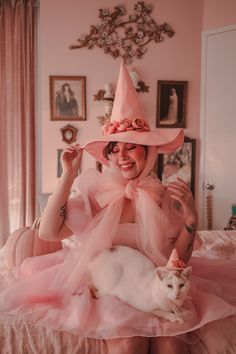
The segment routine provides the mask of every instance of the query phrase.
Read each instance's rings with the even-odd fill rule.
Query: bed
[[[1,354],[48,354],[73,354],[106,354],[106,341],[83,338],[74,334],[49,329],[29,322],[19,316],[14,316],[0,315],[0,328]],[[236,337],[235,333],[236,323],[236,316],[232,316],[206,325],[200,342],[192,346],[192,354],[236,354]],[[236,230],[231,231],[199,231],[199,235],[202,241],[201,247],[193,253],[195,257],[204,256],[212,258],[217,258],[236,259]]]

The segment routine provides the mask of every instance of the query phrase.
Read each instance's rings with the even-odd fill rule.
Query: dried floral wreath
[[[82,35],[78,40],[79,44],[70,46],[70,49],[76,49],[86,47],[90,50],[96,46],[103,49],[105,53],[110,54],[115,59],[119,57],[122,57],[125,63],[129,64],[136,58],[141,59],[147,50],[146,45],[152,41],[158,43],[164,40],[164,34],[171,38],[175,33],[171,26],[165,23],[158,25],[155,20],[150,17],[152,10],[152,5],[145,5],[144,2],[139,2],[134,5],[134,13],[128,16],[128,19],[122,19],[122,16],[126,15],[126,11],[125,6],[121,5],[115,7],[113,12],[107,9],[99,9],[99,17],[102,21],[97,25],[90,25],[90,33]]]

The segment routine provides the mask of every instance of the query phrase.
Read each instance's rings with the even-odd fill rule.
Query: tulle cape
[[[75,237],[74,247],[70,248],[66,247],[61,251],[48,255],[26,259],[21,266],[16,267],[10,272],[3,272],[1,278],[0,311],[4,313],[22,315],[45,326],[56,329],[68,331],[92,338],[113,338],[139,336],[172,336],[180,335],[182,339],[189,343],[193,343],[199,339],[199,332],[195,330],[203,328],[204,324],[219,319],[234,315],[236,311],[235,285],[236,265],[234,261],[193,257],[190,263],[193,267],[193,274],[191,278],[191,291],[190,298],[185,301],[184,308],[189,311],[189,315],[183,324],[173,323],[159,319],[154,316],[136,310],[130,306],[111,296],[106,296],[94,300],[89,289],[86,268],[87,264],[100,250],[110,247],[113,243],[120,226],[120,220],[125,198],[131,199],[134,207],[136,218],[134,227],[138,226],[138,231],[135,236],[136,247],[150,258],[157,265],[165,265],[171,249],[171,240],[177,237],[184,221],[180,211],[174,208],[170,199],[166,198],[167,192],[158,179],[150,173],[156,157],[156,148],[152,147],[148,151],[147,162],[142,175],[135,181],[125,181],[120,174],[114,167],[105,171],[102,175],[97,172],[88,171],[82,174],[79,181],[80,199],[84,214],[87,221]],[[126,239],[130,237],[127,231]]]
[[[79,293],[84,290],[88,283],[86,276],[87,264],[92,259],[102,250],[111,247],[119,225],[124,204],[126,197],[132,201],[135,211],[135,221],[139,225],[140,231],[136,240],[137,247],[144,253],[157,265],[166,265],[169,248],[169,240],[166,230],[171,230],[171,224],[161,208],[161,204],[165,188],[154,174],[149,174],[157,155],[157,147],[148,147],[145,169],[137,179],[129,181],[124,179],[121,174],[119,169],[114,165],[103,173],[97,175],[96,184],[96,189],[94,198],[100,210],[91,220],[85,228],[80,236],[84,241],[82,247],[76,249],[67,256],[60,270],[51,285],[52,290],[59,290],[70,294],[75,292]],[[87,196],[90,187],[89,178],[90,171],[87,171],[80,180],[80,190],[86,191],[85,195]],[[85,198],[84,204],[88,206],[88,202]],[[92,210],[88,210],[88,214],[92,214]]]

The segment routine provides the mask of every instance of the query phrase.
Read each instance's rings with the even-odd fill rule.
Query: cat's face
[[[184,269],[179,271],[175,270],[171,270],[163,268],[158,268],[157,270],[157,274],[161,281],[160,283],[160,287],[162,291],[166,296],[169,300],[173,301],[176,303],[181,305],[183,301],[186,297],[189,291],[190,287],[189,277],[191,273],[192,267],[188,267]]]

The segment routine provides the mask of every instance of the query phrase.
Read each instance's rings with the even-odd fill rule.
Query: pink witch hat
[[[82,147],[97,160],[106,165],[110,165],[102,153],[106,145],[110,142],[120,142],[131,143],[149,146],[158,146],[158,153],[167,153],[175,151],[182,146],[184,139],[184,134],[183,129],[152,129],[150,128],[143,108],[139,100],[138,94],[135,89],[132,81],[125,65],[122,62],[120,70],[115,96],[110,122],[106,123],[103,127],[101,137],[95,140],[89,142]]]

